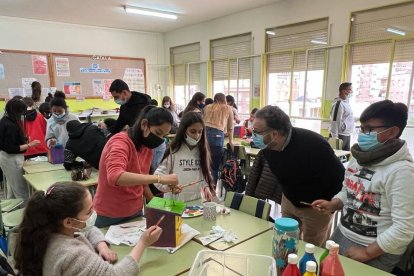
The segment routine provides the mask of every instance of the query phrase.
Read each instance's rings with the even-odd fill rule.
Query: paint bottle
[[[333,244],[335,244],[335,242],[331,240],[327,240],[326,243],[325,248],[319,259],[319,275],[321,275],[322,270],[323,266],[323,262],[325,258],[329,255],[329,252],[332,247]]]
[[[306,266],[306,270],[304,274],[302,275],[305,276],[317,276],[316,272],[317,266],[316,262],[312,261],[307,261]]]
[[[283,272],[282,276],[301,276],[301,274],[298,267],[297,268],[298,259],[297,255],[292,253],[288,255],[288,264],[284,271]]]
[[[329,254],[325,259],[323,262],[323,270],[321,271],[321,275],[324,276],[344,276],[345,274],[338,255],[339,250],[339,246],[338,244],[334,244],[331,248]]]
[[[312,261],[316,263],[316,272],[318,267],[316,259],[314,256],[315,245],[308,243],[305,246],[305,253],[303,257],[301,259],[299,263],[299,269],[302,275],[305,273],[306,269],[306,265],[308,261]]]

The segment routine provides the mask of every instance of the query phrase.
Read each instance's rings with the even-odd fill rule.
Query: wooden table
[[[265,255],[272,256],[272,247],[273,231],[267,231],[247,241],[233,247],[225,251],[228,252]],[[378,276],[393,275],[364,264],[343,256],[340,256],[341,263],[345,271],[345,275],[355,276],[359,275],[368,276]],[[298,255],[300,259],[304,254],[305,243],[301,241],[299,243]],[[323,249],[319,248],[319,247],[315,247],[315,256],[318,261]]]
[[[71,178],[71,171],[61,170],[57,170],[53,171],[49,171],[23,175],[23,176],[31,187],[35,190],[40,190],[45,191],[53,184],[57,182],[64,182],[68,181],[73,182]],[[87,180],[81,181],[76,181],[86,187],[92,187],[98,184],[98,170],[92,169],[91,177]]]
[[[23,169],[26,174],[38,173],[43,172],[60,170],[64,170],[63,164],[52,164],[47,161],[32,161],[26,160],[23,165]]]

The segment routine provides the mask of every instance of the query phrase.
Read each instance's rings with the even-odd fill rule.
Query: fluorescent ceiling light
[[[311,40],[311,43],[316,44],[328,45],[327,44],[327,42],[318,40]]]
[[[403,36],[407,35],[406,34],[405,32],[397,29],[391,28],[387,28],[386,31],[392,33],[397,34]]]
[[[125,6],[125,11],[128,13],[132,13],[136,14],[145,15],[151,16],[164,18],[176,20],[177,19],[177,15],[170,13],[162,12],[164,11],[146,9],[142,8],[129,6]]]
[[[268,31],[270,30],[266,31],[266,34],[270,35],[274,35],[273,36],[277,34],[273,31]]]

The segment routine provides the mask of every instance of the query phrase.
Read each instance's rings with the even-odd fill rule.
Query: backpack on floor
[[[244,192],[246,185],[246,179],[242,172],[240,164],[240,160],[237,159],[238,155],[238,150],[237,146],[234,146],[234,151],[232,150],[230,145],[228,143],[226,151],[226,160],[224,163],[222,171],[220,177],[222,184],[226,191],[229,191],[241,193]]]

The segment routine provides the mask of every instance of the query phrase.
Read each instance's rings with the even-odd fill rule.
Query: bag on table
[[[62,145],[58,144],[56,145],[51,147],[48,152],[48,161],[53,164],[63,164],[64,162],[64,149]]]

